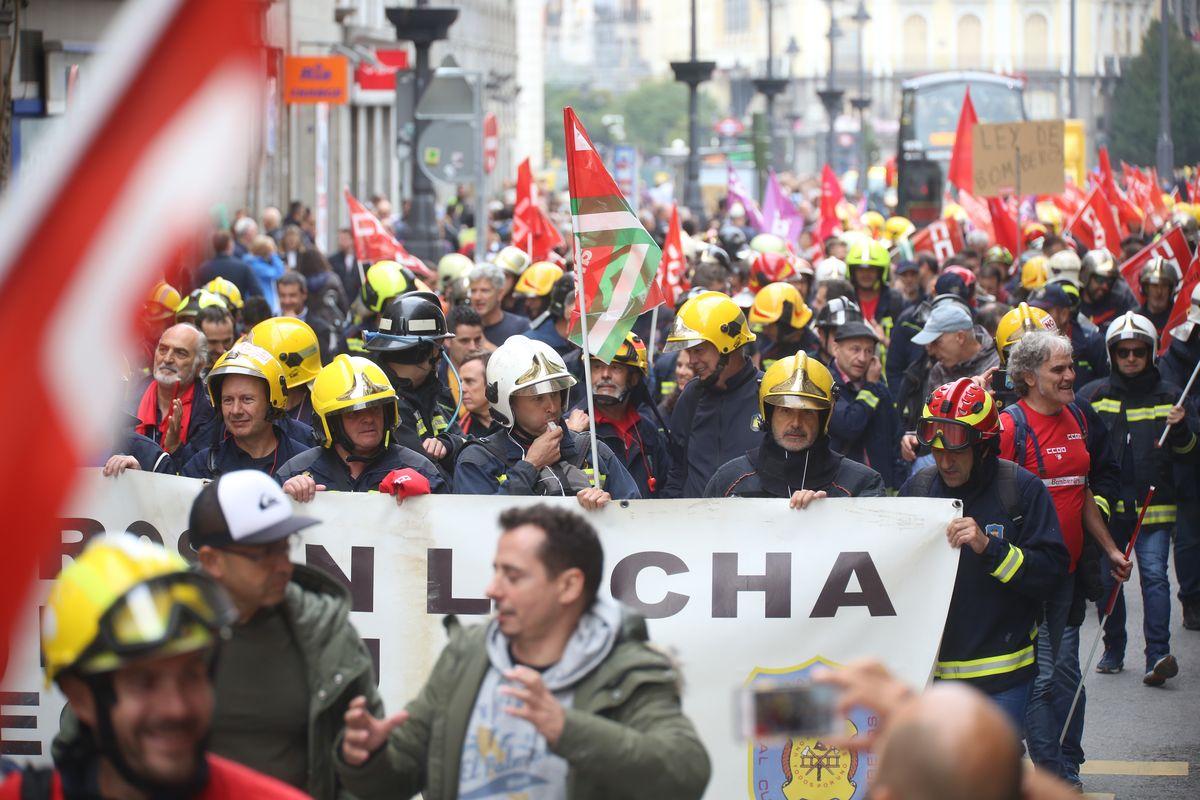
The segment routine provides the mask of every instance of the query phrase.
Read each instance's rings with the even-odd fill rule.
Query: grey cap
[[[944,333],[973,329],[973,322],[970,312],[962,305],[958,303],[943,303],[934,307],[930,313],[929,317],[922,330],[911,339],[912,343],[923,346],[931,343]]]

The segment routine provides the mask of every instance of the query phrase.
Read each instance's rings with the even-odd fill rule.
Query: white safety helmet
[[[815,280],[819,283],[824,281],[836,279],[845,280],[848,276],[848,272],[846,264],[843,260],[831,257],[826,257],[819,262],[816,266]]]
[[[1142,341],[1149,346],[1152,357],[1158,340],[1157,330],[1148,318],[1132,311],[1128,311],[1111,322],[1106,333],[1106,345],[1111,363],[1112,359],[1112,349],[1119,341],[1132,340]]]
[[[1054,254],[1049,260],[1047,266],[1050,280],[1062,278],[1068,280],[1076,286],[1080,286],[1080,273],[1082,262],[1076,252],[1070,249],[1065,249]]]
[[[486,397],[492,408],[492,415],[506,427],[511,428],[515,422],[511,400],[512,396],[535,396],[557,391],[563,394],[563,406],[565,410],[568,390],[578,382],[569,372],[561,356],[546,343],[519,334],[510,337],[491,354],[486,369]]]
[[[507,273],[515,277],[520,277],[532,262],[530,256],[524,251],[518,247],[510,245],[502,248],[493,259],[494,263],[499,266]]]
[[[1186,319],[1178,325],[1171,331],[1171,335],[1180,340],[1186,342],[1190,337],[1194,329],[1200,325],[1200,285],[1197,285],[1192,291],[1189,310]]]

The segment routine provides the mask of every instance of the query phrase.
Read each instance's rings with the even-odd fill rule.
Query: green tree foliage
[[[1159,113],[1159,76],[1160,42],[1159,21],[1151,22],[1142,44],[1141,54],[1131,60],[1114,92],[1111,149],[1114,157],[1134,164],[1151,165],[1155,164]],[[1172,25],[1167,43],[1170,65],[1169,93],[1172,135],[1176,165],[1200,163],[1200,102],[1200,52]]]
[[[606,115],[623,117],[624,141],[638,147],[643,154],[653,154],[666,147],[676,138],[687,139],[687,88],[671,79],[644,83],[631,92],[619,95],[591,87],[558,87],[547,85],[545,92],[545,134],[556,156],[564,155],[562,119],[562,106],[571,105],[598,146],[614,145],[613,130],[603,124],[602,119]],[[702,130],[710,130],[717,117],[717,104],[702,90],[699,97],[698,119]]]

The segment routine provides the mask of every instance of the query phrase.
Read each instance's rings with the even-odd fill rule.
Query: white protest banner
[[[651,640],[675,654],[684,675],[684,709],[697,726],[714,763],[708,798],[863,798],[872,766],[868,761],[825,749],[815,739],[767,745],[737,739],[733,691],[761,677],[799,681],[816,666],[877,657],[910,684],[921,685],[930,677],[956,573],[959,555],[945,544],[945,526],[960,513],[956,500],[878,498],[818,501],[805,511],[792,510],[781,500],[735,499],[619,502],[587,517],[602,535],[607,573],[601,589],[647,616]],[[305,532],[293,559],[326,568],[349,585],[354,604],[353,621],[378,658],[381,690],[389,709],[397,709],[417,693],[446,640],[440,620],[448,611],[464,615],[466,624],[485,621],[490,606],[483,591],[490,576],[500,510],[538,498],[431,496],[407,500],[399,509],[389,496],[328,493],[302,509],[324,523]],[[40,603],[64,558],[78,552],[84,538],[101,532],[129,530],[187,552],[185,531],[190,504],[202,483],[189,479],[132,472],[112,480],[92,470],[80,477],[80,491],[63,521],[63,553],[44,566],[35,590]],[[44,688],[38,659],[37,606],[31,603],[14,639],[0,700],[5,718],[2,742],[6,755],[46,758],[57,723],[62,696]],[[857,712],[846,723],[866,731],[875,721]],[[550,501],[578,508],[573,498]]]

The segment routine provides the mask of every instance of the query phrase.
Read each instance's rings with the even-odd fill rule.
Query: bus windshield
[[[913,101],[915,106],[913,118],[915,138],[925,149],[947,148],[952,144],[962,106],[965,88],[970,85],[972,103],[980,122],[1010,122],[1024,119],[1020,91],[1001,84],[955,81],[922,88],[914,93]]]

